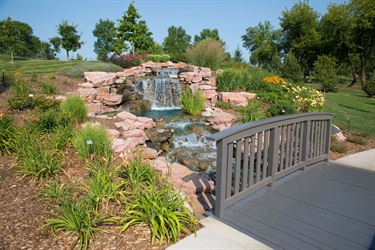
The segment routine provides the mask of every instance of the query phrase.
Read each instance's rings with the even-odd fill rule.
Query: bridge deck
[[[277,181],[273,188],[266,187],[259,190],[253,194],[225,209],[222,221],[274,249],[375,249],[375,172],[368,171],[346,167],[330,162],[323,162],[307,168],[307,172],[297,171]]]

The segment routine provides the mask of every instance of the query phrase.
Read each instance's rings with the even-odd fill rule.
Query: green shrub
[[[60,151],[64,151],[64,149],[68,147],[72,141],[73,132],[69,126],[65,126],[61,124],[55,128],[54,129],[52,134],[51,132],[51,143],[52,147]]]
[[[135,66],[139,66],[142,62],[144,62],[148,60],[148,55],[146,54],[126,54],[119,56],[115,56],[111,58],[111,61],[122,68],[130,68]]]
[[[38,115],[36,124],[40,130],[40,131],[45,132],[51,132],[55,130],[55,128],[61,125],[61,114],[57,111],[53,109],[50,109],[43,112]]]
[[[170,59],[171,57],[167,54],[158,55],[154,54],[149,54],[148,56],[148,60],[155,62],[165,62],[170,61]]]
[[[14,122],[13,118],[9,115],[5,113],[0,113],[0,155],[3,153],[9,153],[13,150],[14,146],[14,133],[15,131],[14,126]]]
[[[298,83],[302,82],[303,76],[303,72],[301,67],[296,58],[293,54],[292,51],[290,51],[285,59],[283,66],[282,65],[283,78],[290,80],[294,83]]]
[[[271,92],[259,92],[261,93],[257,93],[257,98],[259,98],[259,100],[266,103],[273,104],[277,102],[279,97],[277,93]]]
[[[366,140],[365,140],[362,138],[358,136],[352,135],[348,136],[347,135],[347,140],[352,143],[353,143],[364,146],[365,144],[366,146]]]
[[[215,107],[218,107],[222,109],[232,109],[233,107],[233,105],[231,103],[219,101],[215,103]]]
[[[195,233],[197,222],[196,218],[192,215],[184,204],[184,201],[179,194],[174,191],[172,186],[169,181],[162,179],[158,184],[145,189],[141,189],[132,203],[128,204],[125,209],[123,217],[119,221],[121,228],[120,233],[126,230],[133,225],[145,224],[150,228],[151,234],[151,243],[152,245],[157,238],[161,244],[165,241],[168,243],[173,243],[177,242],[181,232],[186,234]]]
[[[252,99],[254,100],[248,100],[248,105],[245,107],[239,106],[236,111],[240,113],[240,119],[242,123],[244,123],[262,119],[265,118],[265,115],[262,109],[262,103],[257,100]]]
[[[336,83],[337,85],[337,60],[333,57],[332,57],[325,55],[321,55],[323,56],[318,56],[318,58],[314,63],[314,74],[318,82],[322,83],[321,89],[322,91],[327,92],[336,92],[337,90]]]
[[[189,63],[195,65],[203,67],[207,67],[215,70],[219,68],[222,64],[226,58],[226,55],[224,47],[222,43],[216,40],[212,39],[206,39],[197,43],[195,46],[191,47],[186,50],[186,56]]]
[[[83,122],[86,119],[88,110],[84,100],[81,97],[74,95],[70,96],[69,96],[60,104],[60,108],[63,114],[64,115],[68,117],[71,121],[81,123],[79,122]]]
[[[365,82],[362,89],[363,89],[363,91],[369,96],[367,97],[371,97],[375,96],[375,70],[374,73],[373,72],[372,77]]]
[[[77,150],[79,159],[83,160],[92,158],[99,159],[103,157],[108,157],[111,153],[111,142],[107,136],[107,132],[105,127],[101,126],[92,126],[90,123],[74,135],[74,145]],[[88,141],[92,141],[91,149]]]
[[[185,90],[181,95],[181,105],[184,110],[188,113],[194,115],[198,115],[203,110],[205,103],[205,99],[203,95],[200,91],[195,91]]]
[[[59,204],[63,204],[61,203],[68,198],[70,194],[66,187],[66,186],[61,184],[60,178],[57,178],[57,180],[48,182],[45,185],[45,186],[41,192],[41,195],[44,197],[51,199]]]
[[[290,101],[286,100],[280,100],[278,103],[270,105],[267,111],[269,116],[272,117],[289,114],[297,113],[297,111],[296,109]]]
[[[51,95],[56,94],[56,91],[53,83],[47,80],[43,80],[42,82],[41,80],[41,86],[43,89],[45,94],[47,95]]]

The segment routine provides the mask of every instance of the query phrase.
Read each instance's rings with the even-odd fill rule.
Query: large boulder
[[[242,106],[246,107],[250,99],[254,99],[256,98],[256,94],[247,92],[221,92],[220,94],[219,92],[218,99],[219,101],[226,102],[230,103],[235,106]]]
[[[98,87],[109,86],[115,83],[116,81],[117,75],[116,73],[102,72],[85,72],[84,75],[85,81],[94,85],[94,87]]]

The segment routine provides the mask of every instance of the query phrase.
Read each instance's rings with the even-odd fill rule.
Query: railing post
[[[272,176],[272,181],[270,184],[271,187],[273,187],[275,183],[275,176],[277,172],[279,164],[279,154],[280,128],[277,126],[270,130],[270,144],[269,151],[270,149],[269,155],[268,176]]]
[[[325,143],[324,141],[325,149],[324,147],[325,151],[324,153],[327,155],[327,162],[329,159],[330,148],[331,134],[331,128],[332,118],[328,119],[327,122],[325,132],[326,133],[325,138]]]
[[[218,142],[217,140],[217,159],[216,172],[216,176],[215,195],[216,193],[215,202],[215,214],[218,218],[222,218],[224,214],[225,205],[226,175],[226,168],[227,156],[223,149],[228,145],[223,145],[223,140],[219,140]]]
[[[303,168],[302,168],[305,173],[306,171],[306,163],[308,156],[308,145],[310,145],[310,140],[309,142],[310,134],[310,121],[309,119],[305,121],[303,125],[303,134],[301,140],[302,138],[302,148],[301,152],[302,156]]]

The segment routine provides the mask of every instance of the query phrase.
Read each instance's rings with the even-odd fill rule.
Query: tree
[[[138,21],[138,19],[142,17],[134,6],[134,1],[128,5],[128,10],[124,14],[122,18],[118,20],[119,24],[117,30],[117,52],[120,53],[128,49],[128,47],[124,42],[130,42],[132,46],[132,53],[134,54],[136,49],[144,50],[153,45],[152,32],[150,32],[148,27],[145,21]]]
[[[181,27],[179,27],[172,26],[168,28],[168,36],[164,38],[163,45],[165,53],[167,53],[171,55],[171,57],[172,61],[176,61],[175,59],[181,58],[181,54],[185,53],[185,52],[189,46],[191,41],[191,36],[187,34],[185,30],[180,26]]]
[[[105,20],[100,19],[98,23],[96,25],[94,30],[93,31],[93,35],[98,38],[97,39],[94,44],[94,51],[97,55],[98,60],[102,60],[106,62],[108,54],[115,51],[116,31],[115,24],[114,22],[107,19]]]
[[[27,55],[30,47],[32,47],[33,37],[34,39],[32,28],[28,24],[17,21],[14,21],[9,17],[5,20],[0,21],[0,52],[5,53],[10,52],[11,60],[13,61],[15,52],[16,53],[21,56],[23,55]]]
[[[219,31],[216,29],[211,30],[206,28],[207,29],[203,29],[200,33],[200,35],[195,35],[194,40],[194,44],[196,44],[204,40],[209,38],[220,42],[225,46],[225,42],[223,41],[222,40],[219,35]]]
[[[358,56],[357,50],[354,38],[355,36],[355,32],[354,28],[356,24],[350,7],[348,4],[342,4],[338,5],[334,4],[330,4],[327,9],[327,13],[322,17],[321,22],[323,53],[333,55],[341,61],[349,63],[351,67],[352,77],[352,82],[348,87],[353,86],[357,81],[358,76],[356,71],[356,67],[355,60]]]
[[[298,83],[302,81],[303,72],[302,71],[301,67],[291,50],[286,57],[282,68],[283,74],[283,78],[292,80],[293,83]]]
[[[321,89],[325,92],[336,92],[337,90],[336,84],[337,80],[337,62],[336,58],[330,56],[324,55],[320,56],[319,55],[317,59],[314,63],[314,73],[318,82],[322,85]]]
[[[290,10],[282,11],[282,17],[280,17],[280,24],[283,34],[283,42],[282,46],[284,51],[288,51],[292,50],[299,62],[309,73],[309,81],[311,81],[311,75],[313,64],[320,52],[320,47],[321,35],[319,31],[319,14],[310,7],[307,0],[296,3]]]
[[[240,49],[238,45],[237,48],[234,52],[233,55],[233,60],[236,62],[242,63],[243,61],[242,55],[242,51]]]
[[[60,36],[60,37],[56,36],[52,38],[49,39],[53,46],[56,51],[56,52],[60,52],[60,45],[64,50],[65,48],[66,52],[67,60],[69,60],[69,52],[72,51],[74,52],[81,48],[81,46],[85,43],[81,41],[80,42],[81,34],[78,34],[77,27],[78,26],[73,25],[69,25],[67,21],[65,19],[62,23],[57,26],[57,31]]]
[[[246,34],[242,36],[243,44],[244,47],[249,50],[250,54],[250,61],[253,65],[257,65],[263,67],[267,67],[267,64],[271,63],[276,54],[280,54],[280,45],[279,45],[281,38],[281,30],[274,30],[274,28],[268,20],[263,23],[259,22],[257,26],[253,27],[248,27],[246,30]]]

